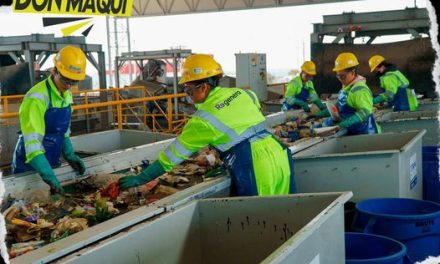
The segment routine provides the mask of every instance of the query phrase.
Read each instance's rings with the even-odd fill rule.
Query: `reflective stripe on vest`
[[[386,76],[388,76],[392,75],[396,77],[400,83],[400,86],[398,87],[406,88],[410,85],[408,84],[407,86],[398,74],[394,72],[388,72],[387,71]]]
[[[47,96],[44,94],[39,93],[36,92],[32,93],[26,94],[24,98],[26,99],[29,98],[33,98],[38,99],[43,101],[47,104],[50,104],[50,100],[49,100],[48,96]]]
[[[43,135],[39,134],[41,133],[33,132],[35,133],[26,134],[28,135],[23,135],[23,140],[24,138],[25,143],[33,140],[37,140],[41,142],[42,142],[43,138]]]
[[[244,90],[249,96],[252,100],[254,104],[256,104],[256,100],[252,93],[249,91],[245,89]]]
[[[214,116],[207,112],[203,111],[197,111],[194,115],[206,120],[218,130],[223,133],[227,135],[232,140],[228,143],[221,144],[215,147],[221,151],[225,151],[229,149],[244,140],[250,138],[257,133],[266,129],[267,125],[266,120],[263,121],[258,124],[248,128],[242,133],[239,135],[232,129],[219,120]]]
[[[29,145],[25,145],[25,149],[26,153],[31,153],[37,151],[44,151],[44,149],[41,143],[39,141],[38,143],[34,143]]]
[[[193,152],[185,148],[180,142],[177,138],[166,148],[166,149],[164,152],[168,159],[175,164],[179,164],[179,163],[183,162],[184,159],[181,158],[176,155],[171,149],[172,146],[176,151],[187,159],[188,158],[193,154]]]

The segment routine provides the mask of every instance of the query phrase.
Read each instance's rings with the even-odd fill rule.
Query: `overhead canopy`
[[[132,17],[149,16],[157,16],[196,13],[209,12],[226,11],[250,9],[260,8],[279,7],[292,6],[299,5],[320,4],[336,2],[341,2],[356,1],[358,0],[133,0],[133,4]]]

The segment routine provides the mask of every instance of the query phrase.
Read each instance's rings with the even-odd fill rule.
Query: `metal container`
[[[154,220],[140,224],[124,232],[79,251],[58,261],[65,263],[223,263],[344,263],[344,232],[343,205],[352,195],[351,191],[343,193],[327,193],[300,195],[225,198],[200,200],[189,204],[174,211],[162,214]]]
[[[434,110],[431,109],[422,111],[420,110],[412,112],[407,111],[397,112],[391,112],[385,113],[377,119],[378,122],[382,129],[382,132],[396,132],[405,131],[426,129],[427,131],[422,140],[422,144],[425,146],[431,146],[438,145],[440,136],[439,130],[438,109]],[[424,105],[430,105],[429,103]]]
[[[71,140],[76,152],[86,155],[91,155],[101,153],[111,152],[116,150],[120,150],[138,146],[173,138],[176,136],[172,134],[158,133],[135,130],[126,130],[111,130],[100,132],[87,134],[71,137]]]
[[[397,133],[386,133],[374,135],[364,135],[333,138],[317,144],[294,155],[294,166],[296,185],[298,193],[333,191],[353,191],[353,201],[355,202],[366,199],[381,197],[396,197],[422,199],[422,172],[421,139],[426,130]]]
[[[417,103],[419,103],[418,108],[417,110],[422,111],[429,110],[433,110],[438,111],[439,109],[439,102],[438,98],[434,99],[422,99]]]
[[[271,100],[265,101],[263,103],[265,107],[266,111],[271,112],[278,112],[280,111],[282,106],[282,101],[283,103],[284,99],[275,99]]]

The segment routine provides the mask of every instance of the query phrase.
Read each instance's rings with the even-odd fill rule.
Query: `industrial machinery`
[[[99,76],[99,86],[104,88],[106,87],[105,68],[105,60],[101,45],[97,44],[86,44],[84,36],[76,36],[56,38],[53,34],[34,34],[25,36],[0,37],[0,80],[2,89],[1,94],[5,95],[24,94],[35,84],[46,77],[48,73],[47,70],[41,70],[50,56],[58,52],[58,50],[67,45],[74,45],[80,47],[84,52],[89,62],[97,69]],[[91,84],[90,78],[85,80]],[[97,60],[94,55],[96,52]],[[89,85],[88,89],[93,88]]]
[[[267,79],[266,58],[266,54],[250,53],[239,53],[235,54],[236,58],[236,83],[237,87],[250,89],[255,92],[261,102],[267,100]]]
[[[191,50],[187,49],[169,49],[167,50],[123,52],[121,56],[116,56],[115,62],[116,86],[120,88],[121,82],[120,70],[127,65],[130,69],[133,60],[141,72],[129,86],[145,86],[145,91],[132,91],[119,95],[125,99],[144,96],[148,97],[153,96],[157,96],[165,94],[175,94],[183,92],[183,89],[178,86],[178,70],[183,59],[191,55]],[[194,106],[188,103],[186,98],[175,98],[173,102],[173,111],[175,115],[180,114],[191,114],[195,112]],[[154,103],[152,102],[147,102],[147,108],[150,113],[154,114],[163,112],[167,112],[167,101],[158,101]],[[129,110],[133,116],[128,122],[132,124],[139,123],[139,118],[135,117],[140,114],[133,110]],[[156,121],[164,125],[168,120],[159,117]],[[153,120],[148,119],[146,125],[151,128]],[[172,70],[172,76],[167,76],[167,69]]]
[[[410,86],[418,93],[431,98],[436,96],[434,83],[432,79],[432,68],[436,57],[429,35],[430,21],[428,12],[426,8],[408,8],[401,10],[360,13],[353,12],[334,15],[323,15],[323,23],[314,24],[314,30],[311,36],[311,59],[317,64],[317,74],[313,80],[318,93],[337,93],[341,86],[339,82],[335,77],[333,72],[334,62],[339,53],[350,51],[356,55],[360,63],[358,72],[367,79],[367,83],[375,95],[380,92],[378,78],[371,73],[368,64],[368,59],[375,54],[381,54],[390,62],[397,64],[399,70],[407,76],[410,82]],[[405,35],[409,35],[413,38],[409,40],[389,43],[374,43],[377,38],[382,36]],[[360,43],[363,39],[367,39],[364,45]],[[328,39],[333,40],[329,44]]]

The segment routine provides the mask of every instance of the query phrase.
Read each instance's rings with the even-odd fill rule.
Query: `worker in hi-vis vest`
[[[179,84],[185,85],[185,91],[195,104],[197,109],[185,126],[182,132],[165,151],[160,152],[158,159],[136,176],[128,176],[120,179],[119,183],[122,188],[127,188],[140,185],[155,179],[190,157],[194,153],[209,145],[215,148],[220,152],[223,163],[230,173],[232,178],[232,191],[234,195],[244,196],[259,195],[290,194],[295,192],[293,161],[290,150],[281,144],[267,129],[265,118],[261,112],[259,100],[254,92],[238,88],[223,88],[219,86],[219,80],[223,74],[222,68],[210,55],[200,54],[193,54],[186,59],[183,66],[182,75]]]
[[[83,162],[74,152],[70,138],[70,125],[73,99],[70,88],[78,85],[79,81],[85,80],[86,58],[82,50],[74,46],[64,46],[56,55],[54,59],[54,66],[49,77],[33,86],[26,94],[19,110],[20,129],[19,136],[15,149],[12,167],[14,173],[19,173],[31,170],[35,170],[50,187],[53,192],[63,192],[63,189],[53,171],[52,167],[60,165],[60,155],[62,154],[75,171],[81,174],[85,173],[85,167]]]
[[[287,86],[284,97],[285,97],[281,110],[283,111],[287,111],[291,109],[302,109],[306,112],[311,112],[308,104],[308,100],[315,104],[320,110],[325,110],[325,105],[321,101],[318,96],[314,88],[313,84],[312,79],[316,74],[316,67],[313,61],[305,61],[301,67],[301,73],[290,81]]]
[[[378,104],[383,102],[387,102],[388,106],[393,108],[396,111],[413,111],[417,109],[418,103],[414,89],[409,88],[409,81],[397,68],[394,64],[388,63],[382,55],[374,55],[368,61],[371,73],[374,72],[380,79],[380,87],[384,91],[373,99],[373,104]]]
[[[373,108],[373,100],[371,91],[366,84],[366,79],[357,73],[357,67],[359,64],[357,57],[352,53],[346,52],[338,55],[335,61],[335,66],[333,69],[338,79],[342,84],[342,88],[338,95],[338,100],[336,106],[341,120],[335,120],[331,117],[323,121],[322,126],[330,126],[334,124],[347,129],[349,135],[364,134],[374,134],[380,132],[380,128],[376,123],[372,114]],[[317,114],[319,116],[329,115],[328,109],[326,109]]]

